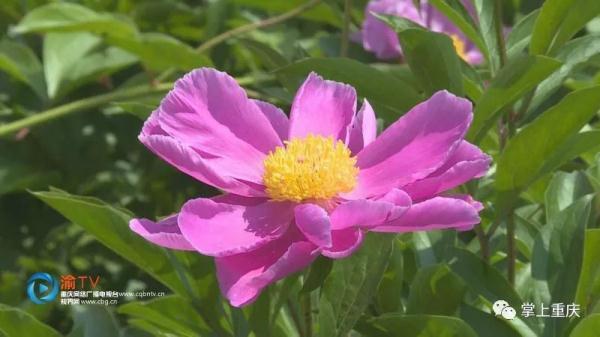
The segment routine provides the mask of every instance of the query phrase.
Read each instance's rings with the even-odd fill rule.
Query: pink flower
[[[235,306],[244,306],[254,301],[265,286],[306,267],[320,254],[335,259],[348,256],[359,247],[366,232],[405,232],[438,229],[468,230],[480,221],[478,213],[482,206],[467,196],[440,196],[444,192],[472,179],[484,175],[489,165],[489,157],[463,139],[472,119],[472,108],[469,101],[442,90],[415,107],[377,137],[375,113],[366,100],[360,110],[356,112],[357,94],[351,86],[323,79],[314,73],[310,74],[297,93],[293,102],[289,119],[280,109],[268,103],[247,98],[243,89],[228,74],[205,68],[193,71],[179,81],[145,123],[138,139],[153,152],[180,170],[205,183],[223,190],[225,194],[214,198],[196,198],[185,203],[180,212],[157,223],[142,218],[130,221],[131,229],[152,243],[168,248],[195,251],[215,258],[218,279],[223,295]]]
[[[384,23],[375,17],[372,13],[390,15],[405,18],[412,21],[433,31],[444,33],[450,36],[453,42],[458,55],[471,64],[480,64],[483,60],[483,55],[476,47],[448,18],[436,9],[425,0],[421,0],[420,11],[415,5],[413,0],[372,0],[368,4],[365,10],[365,18],[361,33],[362,42],[365,49],[375,53],[378,58],[383,59],[387,59],[399,57],[402,53],[401,48],[396,32]],[[471,15],[474,16],[475,11],[470,1],[461,1],[465,6]]]

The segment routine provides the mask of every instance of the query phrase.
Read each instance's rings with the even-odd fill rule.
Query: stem
[[[303,298],[302,308],[303,312],[304,320],[304,325],[306,334],[306,337],[312,337],[312,310],[311,293],[307,293]]]
[[[295,324],[299,334],[302,337],[306,337],[305,331],[304,327],[294,303],[290,300],[288,300],[287,303],[288,307],[290,311],[290,315]]]
[[[507,251],[508,261],[508,280],[510,284],[514,286],[515,282],[515,274],[516,256],[515,233],[515,227],[513,211],[510,210],[507,217],[507,247],[508,253]]]
[[[140,86],[82,99],[65,104],[36,114],[4,125],[0,125],[0,136],[11,134],[24,128],[32,127],[75,112],[91,109],[113,101],[133,98],[150,94],[166,92],[172,88],[173,83],[164,83],[154,86]]]
[[[481,256],[484,261],[487,262],[489,261],[489,250],[488,239],[485,233],[481,227],[481,225],[480,225],[473,227],[480,245]]]
[[[347,57],[349,48],[350,30],[351,16],[352,0],[344,0],[344,17],[342,34],[340,55],[343,57]]]
[[[502,0],[495,0],[495,27],[496,39],[497,41],[500,60],[500,64],[501,68],[506,64],[507,59],[507,55],[506,48],[503,31],[502,18]]]

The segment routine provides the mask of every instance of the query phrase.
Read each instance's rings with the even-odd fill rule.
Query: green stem
[[[165,83],[154,86],[146,86],[135,87],[83,99],[71,102],[33,115],[4,125],[0,125],[0,137],[16,132],[22,129],[31,127],[71,114],[76,112],[88,110],[114,101],[134,98],[151,94],[166,92],[172,88],[173,83]]]
[[[305,333],[306,337],[312,337],[312,310],[311,293],[309,292],[303,296],[302,310],[303,310]]]
[[[287,304],[290,314],[291,317],[295,324],[298,331],[298,334],[302,337],[306,337],[305,328],[304,330],[303,322],[300,318],[300,316],[297,309],[295,305],[291,300],[287,300]]]
[[[347,57],[348,53],[350,36],[351,11],[352,5],[352,0],[344,0],[344,17],[342,34],[341,43],[341,48],[340,55],[343,57]]]
[[[508,280],[511,285],[515,286],[516,255],[515,232],[515,227],[513,211],[510,210],[507,217],[507,255],[508,261],[507,265],[508,273]]]
[[[480,245],[480,251],[482,259],[486,262],[490,261],[489,260],[489,254],[488,239],[481,225],[478,225],[473,228],[475,232]]]
[[[505,42],[504,37],[502,19],[502,0],[495,0],[495,6],[494,11],[496,16],[494,21],[496,37],[497,42],[501,68],[506,64],[507,60],[507,54]]]

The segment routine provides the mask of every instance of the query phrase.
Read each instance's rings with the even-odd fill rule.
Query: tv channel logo
[[[59,285],[56,278],[48,273],[42,272],[37,272],[30,276],[27,282],[27,294],[31,301],[37,304],[42,304],[47,303],[54,300],[57,296],[59,289]]]

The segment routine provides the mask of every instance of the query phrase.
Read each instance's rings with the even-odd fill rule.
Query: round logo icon
[[[37,304],[43,304],[51,301],[55,299],[57,295],[59,290],[59,286],[57,280],[51,275],[47,273],[43,272],[37,272],[30,277],[27,282],[27,294],[31,301]]]

